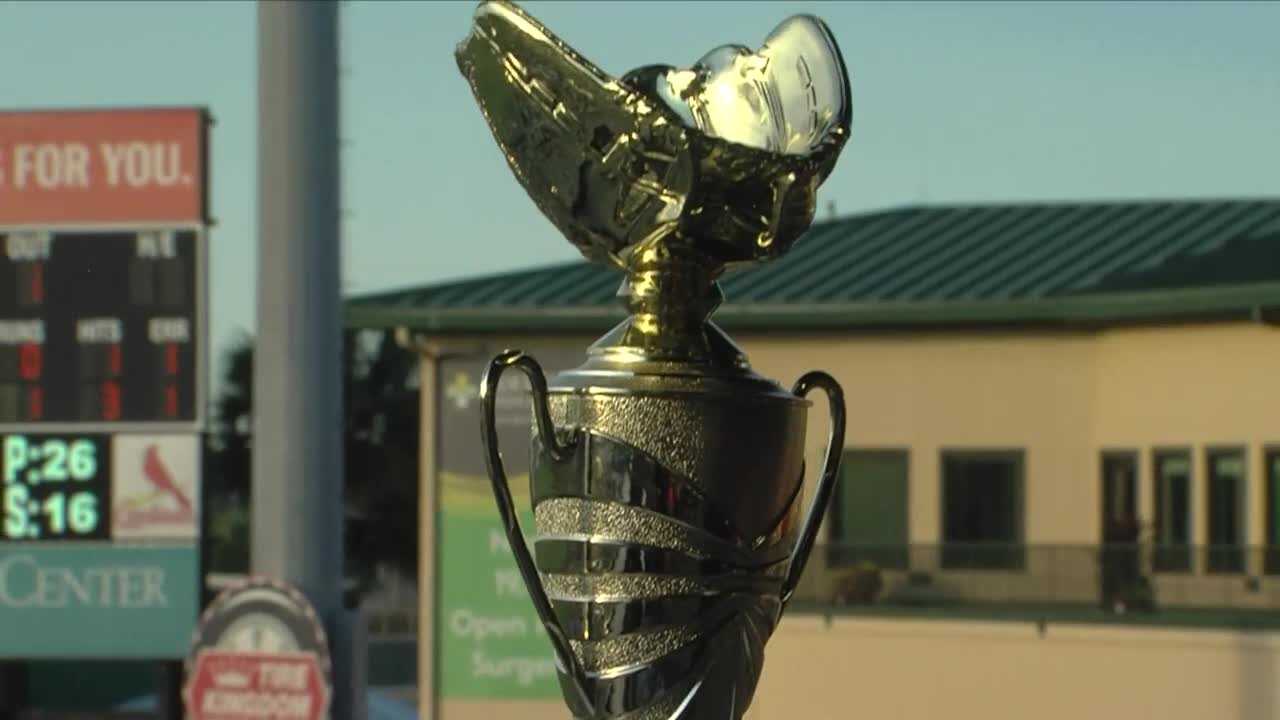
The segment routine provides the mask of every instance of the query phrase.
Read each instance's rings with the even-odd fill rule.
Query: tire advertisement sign
[[[561,697],[551,648],[517,569],[503,529],[485,467],[480,428],[479,384],[491,354],[442,359],[438,376],[439,461],[437,570],[439,577],[436,634],[439,639],[438,680],[441,698],[553,699]],[[497,419],[500,448],[523,531],[530,543],[535,535],[529,492],[528,466],[531,431],[531,398],[527,378],[517,370],[503,374],[497,398]],[[538,361],[547,375],[582,364],[584,349],[523,348]],[[495,345],[492,354],[503,351]]]
[[[296,588],[271,578],[253,577],[219,595],[202,616],[191,645],[183,696],[188,720],[329,720],[332,694],[331,660],[325,631],[311,604]]]
[[[225,650],[201,650],[195,661],[190,682],[193,708],[192,716],[206,720],[245,720],[263,718],[278,720],[320,720],[327,717],[328,689],[319,663],[314,654],[299,653],[291,654],[253,655]]]

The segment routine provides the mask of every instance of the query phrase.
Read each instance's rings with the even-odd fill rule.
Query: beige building
[[[824,369],[840,380],[849,405],[843,477],[798,599],[769,644],[765,672],[749,718],[1161,718],[1208,720],[1280,719],[1280,613],[1280,201],[1168,202],[905,208],[820,223],[783,260],[725,278],[728,303],[714,317],[745,349],[756,371],[788,385],[808,369]],[[527,601],[513,591],[502,606],[504,566],[481,567],[450,503],[470,493],[477,518],[497,519],[482,476],[469,395],[488,355],[506,346],[528,349],[553,370],[579,363],[585,346],[622,317],[613,295],[620,278],[601,268],[572,264],[357,299],[349,309],[352,325],[401,329],[405,342],[423,353],[422,579],[436,590],[422,593],[420,673],[425,717],[452,720],[488,717],[563,718],[566,714],[539,655],[538,634],[504,627],[521,642],[496,651],[496,618]],[[820,399],[809,421],[808,467],[819,467],[827,431]],[[522,453],[517,428],[504,437],[508,457]],[[526,399],[514,387],[508,393],[515,418]]]

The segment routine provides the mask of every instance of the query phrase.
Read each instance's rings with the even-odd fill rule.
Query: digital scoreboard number
[[[98,434],[58,435],[13,435],[0,436],[1,515],[0,541],[102,541],[111,538],[110,436]]]
[[[200,295],[200,235],[195,229],[98,232],[0,230],[0,425],[111,423],[195,423],[198,407]]]

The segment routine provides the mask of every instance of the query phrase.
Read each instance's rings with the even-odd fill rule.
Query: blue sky
[[[853,138],[819,200],[835,202],[840,213],[912,203],[1211,196],[1280,196],[1280,3],[938,2],[578,2],[527,2],[525,6],[589,58],[614,74],[654,61],[686,66],[715,45],[733,41],[754,46],[778,21],[795,12],[811,12],[827,19],[843,48],[854,86]],[[364,0],[344,9],[344,127],[345,283],[350,293],[426,283],[574,258],[574,252],[541,217],[509,174],[454,63],[451,51],[468,30],[474,2]],[[256,63],[256,5],[246,0],[186,2],[0,2],[0,104],[2,108],[207,104],[218,122],[213,131],[212,331],[215,351],[254,322]]]

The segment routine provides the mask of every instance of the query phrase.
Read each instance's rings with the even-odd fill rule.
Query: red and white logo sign
[[[204,110],[196,108],[170,109],[80,110],[0,113],[0,224],[28,224],[74,222],[203,222],[207,216],[205,204],[205,153],[207,122]]]
[[[309,653],[271,654],[242,653],[228,650],[205,649],[198,652],[187,686],[187,706],[190,718],[194,720],[319,720],[326,719],[330,698],[317,655]]]
[[[196,437],[191,435],[153,436],[118,435],[113,439],[112,456],[112,485],[113,539],[195,539],[198,534],[198,504],[199,450]]]

